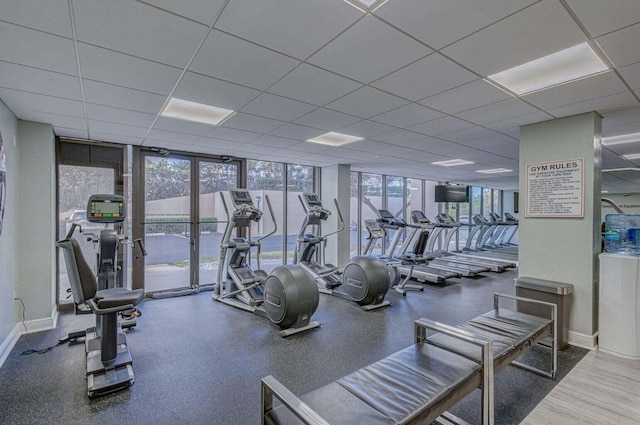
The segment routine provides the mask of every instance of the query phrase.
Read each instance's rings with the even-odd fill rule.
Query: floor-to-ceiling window
[[[393,176],[386,176],[386,209],[390,211],[393,216],[400,219],[403,219],[405,215],[405,180],[403,177]],[[387,239],[385,242],[385,250],[389,250],[389,243],[396,237],[395,232],[399,232],[398,237],[399,244],[403,241],[404,229],[400,229],[387,232]]]
[[[383,180],[382,175],[362,173],[361,176],[361,213],[362,221],[360,224],[360,230],[363,247],[366,243],[365,240],[367,237],[368,233],[365,226],[365,220],[376,220],[379,216],[378,211],[383,205]],[[378,250],[375,254],[381,253]]]
[[[287,206],[286,210],[287,222],[287,236],[286,240],[287,258],[287,263],[293,263],[293,256],[297,240],[297,236],[303,223],[305,216],[299,197],[306,192],[315,192],[314,175],[315,169],[311,166],[307,166],[291,164],[287,164]]]
[[[360,233],[360,226],[358,218],[360,205],[359,186],[359,173],[355,172],[350,172],[350,222],[349,226],[350,238],[350,257],[358,255],[361,251],[361,247],[363,243],[362,239],[359,237]]]

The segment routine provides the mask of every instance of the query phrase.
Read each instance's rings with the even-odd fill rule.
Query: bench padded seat
[[[331,424],[342,425],[352,424],[356,425],[400,424],[398,423],[430,424],[441,414],[480,385],[482,378],[479,364],[432,345],[424,344],[415,344],[377,362],[365,367],[330,384],[303,395],[301,399]],[[302,423],[284,406],[279,406],[267,414],[267,423],[285,425]]]

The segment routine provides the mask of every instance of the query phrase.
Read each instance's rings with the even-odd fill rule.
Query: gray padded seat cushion
[[[142,289],[134,290],[130,290],[123,288],[113,288],[109,289],[101,290],[96,293],[94,298],[99,308],[106,308],[123,306],[129,304],[136,305],[140,303],[144,297],[144,292]]]
[[[499,309],[490,311],[455,327],[466,331],[484,340],[489,340],[493,341],[494,366],[494,374],[510,363],[521,354],[553,331],[553,322],[549,319],[539,317],[506,309]],[[461,343],[457,340],[440,334],[435,334],[429,337],[429,342],[444,348],[464,355],[470,359],[480,359],[480,350]]]
[[[308,404],[331,424],[389,424],[404,423],[410,418],[414,419],[408,423],[430,423],[438,416],[481,384],[481,373],[479,364],[437,347],[424,344],[416,344],[365,367],[326,386],[303,395],[301,399]],[[284,406],[280,406],[271,412],[270,418],[273,424],[301,424]]]

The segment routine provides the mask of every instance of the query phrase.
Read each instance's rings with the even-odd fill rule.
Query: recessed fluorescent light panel
[[[171,98],[167,105],[161,113],[162,116],[188,121],[214,125],[218,125],[224,120],[232,115],[234,111],[209,105],[176,98]]]
[[[522,95],[541,90],[607,71],[608,67],[586,42],[518,66],[489,76],[487,78],[518,94]]]
[[[623,157],[629,160],[635,160],[640,159],[640,153],[634,153],[636,154],[631,154],[623,155]]]
[[[350,143],[358,141],[365,140],[361,137],[358,137],[339,133],[335,132],[329,132],[307,140],[307,142],[317,143],[322,144],[333,146],[339,146]]]
[[[472,163],[474,162],[460,159],[452,159],[454,160],[450,160],[442,161],[432,162],[433,165],[448,166],[446,167],[452,166],[456,166],[470,164],[474,164]]]
[[[640,133],[634,133],[630,134],[626,134],[614,136],[606,137],[602,138],[602,143],[605,145],[611,145],[622,144],[627,143],[640,142]]]
[[[489,169],[481,170],[477,170],[478,173],[491,174],[504,173],[508,172],[512,172],[514,170],[502,168],[496,168],[494,169]]]

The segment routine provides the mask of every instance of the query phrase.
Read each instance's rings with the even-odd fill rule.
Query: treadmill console
[[[230,190],[230,194],[233,202],[235,206],[239,206],[246,205],[253,206],[252,199],[250,193],[247,189],[240,189],[236,188]]]
[[[504,221],[510,224],[518,224],[518,219],[508,212],[505,212],[504,215],[505,220]]]
[[[473,217],[473,220],[476,225],[490,225],[491,223],[483,216],[479,214],[475,214]]]
[[[125,202],[124,197],[120,195],[104,194],[95,194],[90,197],[87,206],[87,221],[93,223],[115,223],[124,222],[126,215]]]
[[[449,215],[445,213],[439,213],[436,218],[437,218],[437,221],[444,224],[454,224],[456,223],[454,219]]]
[[[379,239],[379,238],[383,238],[387,235],[383,228],[379,226],[378,222],[375,220],[366,219],[368,220],[364,220],[365,227],[366,227],[370,234],[370,238]]]
[[[501,218],[497,213],[493,212],[492,211],[489,215],[491,222],[496,223],[501,223],[503,222]]]
[[[431,221],[426,217],[422,211],[419,211],[415,210],[411,212],[412,221],[415,223],[420,224],[431,224]]]

